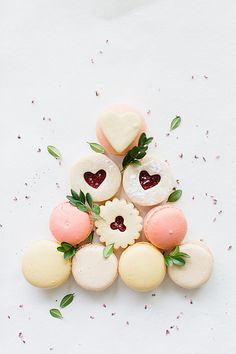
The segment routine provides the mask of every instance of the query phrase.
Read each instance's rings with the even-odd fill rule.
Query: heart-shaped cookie
[[[111,111],[111,112],[104,113],[101,117],[99,121],[99,125],[104,135],[110,144],[118,153],[122,153],[135,139],[139,133],[142,126],[142,122],[141,118],[138,114],[134,112],[116,113]]]
[[[106,176],[106,172],[103,170],[99,170],[94,174],[91,172],[85,172],[84,174],[84,178],[87,183],[93,188],[97,189],[102,183],[105,180]]]
[[[139,180],[141,185],[144,190],[155,187],[160,181],[161,180],[161,176],[159,174],[151,175],[146,171],[141,171],[139,175]]]

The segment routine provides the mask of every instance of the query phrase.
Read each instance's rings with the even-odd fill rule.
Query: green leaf
[[[92,243],[94,235],[94,231],[92,231],[88,237],[88,242],[91,243]]]
[[[107,258],[113,253],[114,249],[114,243],[109,245],[108,245],[104,248],[103,253],[104,258]]]
[[[72,205],[76,206],[76,204],[78,201],[71,196],[67,195],[66,197],[70,202]]]
[[[76,253],[75,248],[71,248],[71,249],[65,252],[64,253],[64,259],[67,260],[73,257],[75,254]]]
[[[176,255],[179,257],[184,258],[191,258],[190,255],[187,254],[182,252],[180,252]]]
[[[50,311],[49,311],[51,316],[55,318],[62,319],[63,317],[60,311],[61,310],[55,309],[50,309]]]
[[[182,190],[175,190],[175,191],[171,193],[168,199],[168,202],[175,202],[179,200],[181,198],[182,194]]]
[[[179,252],[179,246],[177,246],[170,252],[170,256],[176,256]]]
[[[106,152],[104,147],[97,143],[86,142],[90,145],[90,146],[92,150],[98,153],[104,154]]]
[[[71,249],[72,248],[74,248],[74,246],[66,242],[62,242],[61,245],[61,247],[65,250],[63,251],[67,251]]]
[[[170,126],[170,130],[174,130],[179,127],[179,126],[181,122],[181,118],[180,116],[176,116],[172,121]]]
[[[87,202],[89,205],[91,209],[93,206],[92,196],[88,193],[87,192],[86,197]]]
[[[57,159],[61,159],[61,155],[60,151],[55,147],[50,145],[46,147],[48,148],[47,149],[50,154],[55,158]]]
[[[167,267],[174,265],[173,264],[172,258],[169,256],[164,256],[164,260]]]
[[[138,160],[133,160],[131,163],[131,165],[137,166],[141,166],[141,162]]]
[[[57,250],[60,252],[64,252],[65,251],[63,247],[59,246],[58,248],[57,246]]]
[[[135,158],[136,158],[140,150],[140,148],[136,146],[134,147],[130,150],[130,157]]]
[[[89,208],[85,205],[82,203],[78,201],[79,202],[76,202],[75,206],[80,210],[85,212],[89,212],[90,210],[90,208]]]
[[[71,304],[74,299],[75,294],[69,294],[65,296],[64,296],[60,303],[60,307],[63,308],[64,308]]]
[[[146,139],[146,134],[144,133],[142,133],[139,139],[138,146],[141,147],[145,145],[147,138]]]
[[[153,137],[149,137],[151,138],[146,139],[146,141],[145,145],[149,145],[153,140]]]
[[[94,204],[92,208],[92,210],[95,214],[100,215],[100,206],[96,204]]]
[[[73,199],[78,200],[80,200],[80,198],[76,191],[75,192],[72,188],[71,190],[71,194],[73,198]]]
[[[80,190],[79,201],[83,203],[84,205],[85,203],[85,195],[82,190]]]
[[[172,260],[175,265],[180,266],[184,266],[185,264],[185,260],[183,258],[179,257],[174,256],[176,257],[171,257]]]

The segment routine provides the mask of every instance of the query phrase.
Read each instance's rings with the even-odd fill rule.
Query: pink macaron
[[[65,202],[60,204],[54,208],[51,214],[49,223],[51,231],[57,241],[62,242],[66,242],[75,245],[85,240],[88,236],[92,230],[93,226],[93,221],[88,213],[81,211],[77,208],[68,202]]]
[[[168,250],[173,248],[181,243],[185,236],[187,231],[187,222],[185,217],[182,211],[175,207],[167,204],[153,208],[149,211],[144,220],[144,232],[147,239],[154,245],[159,248],[164,250]]]

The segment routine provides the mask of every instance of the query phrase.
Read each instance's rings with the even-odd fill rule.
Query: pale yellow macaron
[[[41,288],[54,288],[59,286],[66,281],[69,276],[71,272],[71,260],[64,260],[63,253],[59,252],[56,248],[60,245],[57,242],[49,240],[40,240],[32,243],[25,251],[23,256],[22,267],[23,274],[25,278],[28,282],[34,286]]]
[[[208,281],[212,273],[213,269],[213,262],[214,264],[213,256],[211,252],[206,245],[200,242],[192,242],[180,245],[180,252],[188,254],[191,258],[187,258],[184,266],[180,267],[173,265],[168,268],[168,274],[172,281],[182,288],[189,289],[193,289],[198,288],[204,284]]]
[[[139,242],[129,247],[122,253],[119,264],[119,273],[122,279],[127,286],[132,289],[137,291],[146,292],[154,289],[158,287],[162,282],[165,276],[166,272],[166,268],[163,256],[161,252],[148,242]]]

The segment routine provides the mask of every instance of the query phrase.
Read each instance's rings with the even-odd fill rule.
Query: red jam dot
[[[84,174],[84,178],[88,185],[92,186],[91,187],[96,189],[102,184],[106,177],[106,173],[105,170],[100,170],[94,174],[91,172],[85,172]]]
[[[118,230],[122,232],[124,232],[126,229],[126,227],[124,223],[124,218],[121,216],[117,216],[115,220],[115,222],[111,223],[110,226],[112,230]]]
[[[142,187],[145,190],[155,187],[160,181],[161,180],[161,176],[159,174],[151,175],[146,171],[141,171],[139,176],[139,180]]]

